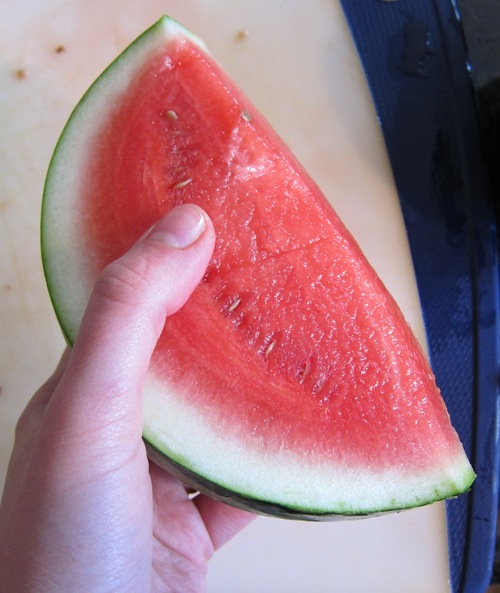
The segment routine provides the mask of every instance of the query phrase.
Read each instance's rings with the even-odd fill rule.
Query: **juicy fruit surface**
[[[91,156],[92,183],[83,199],[93,223],[87,234],[89,251],[96,244],[103,246],[98,268],[119,256],[129,245],[123,240],[134,238],[173,205],[183,202],[200,203],[217,222],[218,245],[204,281],[184,310],[169,319],[155,356],[154,368],[168,383],[175,382],[182,369],[191,367],[200,384],[186,396],[197,409],[216,409],[218,422],[227,417],[221,430],[260,434],[264,447],[295,447],[335,459],[339,451],[363,461],[373,456],[374,445],[384,434],[388,445],[371,462],[389,464],[402,456],[425,465],[427,453],[420,444],[427,441],[446,447],[438,428],[445,418],[430,423],[415,402],[434,388],[424,360],[420,377],[412,369],[415,361],[408,358],[414,341],[403,320],[395,329],[393,315],[400,315],[370,269],[356,261],[361,255],[346,234],[323,199],[317,200],[317,190],[263,139],[255,110],[227,93],[225,101],[200,103],[191,88],[204,88],[207,97],[221,95],[229,82],[213,79],[212,68],[199,48],[180,40],[149,62],[98,142],[99,151]],[[417,422],[417,442],[399,436]],[[414,402],[406,415],[397,412],[406,402]],[[203,359],[193,360],[192,352],[203,351]],[[396,423],[389,428],[385,424],[392,415]],[[405,382],[407,364],[413,376]]]
[[[194,202],[206,209],[214,222],[218,239],[214,256],[202,282],[184,308],[168,319],[152,361],[151,376],[188,409],[195,410],[218,439],[243,443],[245,448],[261,455],[288,452],[306,463],[333,467],[363,467],[374,474],[385,471],[425,475],[426,470],[450,466],[464,455],[424,355],[397,307],[326,200],[264,120],[199,45],[179,33],[150,53],[102,125],[96,126],[82,152],[85,175],[76,204],[77,251],[86,261],[89,286],[103,267],[124,252],[163,213],[181,202]],[[443,498],[469,486],[471,469],[461,485],[440,483],[433,498]]]

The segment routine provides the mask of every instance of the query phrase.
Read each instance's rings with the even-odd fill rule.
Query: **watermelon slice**
[[[217,234],[216,250],[205,276],[184,308],[168,319],[152,360],[144,392],[144,437],[152,458],[198,489],[233,505],[276,516],[315,519],[367,515],[418,506],[459,494],[469,488],[475,476],[455,432],[425,356],[394,301],[324,196],[265,120],[210,55],[202,42],[175,21],[165,16],[127,48],[94,83],[74,111],[59,140],[47,174],[42,213],[42,254],[48,286],[60,324],[69,342],[73,344],[95,279],[104,266],[125,252],[165,211],[182,202],[198,203],[211,215]]]

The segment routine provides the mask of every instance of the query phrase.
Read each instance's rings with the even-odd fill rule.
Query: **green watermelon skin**
[[[47,175],[42,216],[42,252],[48,285],[60,323],[70,343],[74,341],[93,282],[104,266],[125,252],[162,214],[183,201],[200,204],[211,216],[217,233],[217,247],[204,279],[184,308],[168,319],[152,360],[144,396],[144,436],[153,458],[200,489],[233,504],[272,515],[301,518],[367,515],[418,506],[459,494],[468,489],[475,477],[447,412],[423,352],[394,301],[324,196],[257,110],[226,75],[198,39],[166,16],[132,44],[100,77],[77,106],[60,139]]]

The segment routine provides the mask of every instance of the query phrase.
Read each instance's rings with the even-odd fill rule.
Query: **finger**
[[[257,517],[255,514],[235,508],[201,494],[194,501],[204,522],[213,544],[216,551],[237,534]]]
[[[62,355],[60,360],[56,368],[53,373],[49,378],[37,391],[28,403],[26,407],[18,420],[16,427],[16,435],[25,432],[32,433],[39,421],[45,409],[46,405],[59,382],[63,374],[69,358],[70,351],[67,347]]]
[[[214,231],[208,216],[197,206],[186,204],[173,209],[157,223],[149,234],[137,242],[129,252],[106,268],[99,278],[89,301],[67,368],[49,405],[63,415],[70,431],[73,418],[80,424],[92,425],[97,417],[104,423],[115,422],[121,418],[128,430],[132,424],[138,436],[142,430],[141,389],[154,347],[164,326],[166,316],[175,312],[184,304],[202,277],[212,254],[214,245]],[[119,423],[113,429],[121,430]]]
[[[171,528],[173,517],[178,516],[187,522],[194,519],[194,523],[189,530],[186,525],[176,534],[180,538],[180,531],[190,534],[192,539],[194,533],[198,532],[198,543],[201,547],[202,537],[198,529],[194,528],[197,518],[201,518],[204,528],[210,539],[211,549],[206,548],[204,558],[210,558],[214,552],[222,546],[256,518],[256,514],[241,510],[217,501],[203,494],[198,494],[192,501],[182,482],[150,461],[150,472],[153,488],[153,495],[157,517],[157,523],[158,535],[162,537],[164,542],[168,540],[172,532]],[[179,512],[184,505],[192,506],[197,510],[196,515],[189,516],[186,510]],[[173,547],[170,542],[169,546]]]
[[[184,558],[190,558],[193,564],[198,564],[200,558],[206,561],[212,557],[214,550],[211,540],[197,509],[193,504],[188,495],[182,482],[150,461],[149,466],[152,488],[154,507],[154,537],[165,548]]]

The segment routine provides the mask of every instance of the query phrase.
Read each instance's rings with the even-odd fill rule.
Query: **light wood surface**
[[[53,147],[70,111],[89,84],[125,45],[166,11],[205,39],[207,45],[282,135],[331,200],[402,307],[421,340],[425,340],[407,242],[384,148],[365,82],[337,1],[309,0],[306,10],[302,1],[239,0],[237,11],[229,0],[106,0],[24,0],[5,0],[0,5],[0,243],[3,256],[0,261],[0,484],[4,479],[17,418],[33,391],[50,374],[64,346],[46,291],[39,254],[39,219],[43,180]],[[371,520],[317,525],[261,518],[221,551],[210,566],[209,592],[253,593],[311,591],[315,593],[445,593],[449,592],[444,506],[440,505]]]

